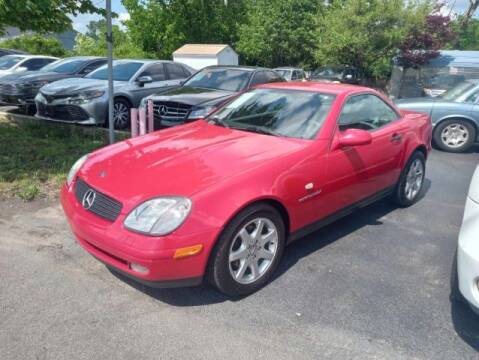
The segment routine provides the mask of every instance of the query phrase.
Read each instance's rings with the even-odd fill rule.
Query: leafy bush
[[[33,34],[31,35],[24,35],[2,41],[0,43],[0,48],[8,48],[20,50],[24,51],[31,54],[48,55],[52,56],[61,57],[66,55],[67,51],[59,40],[55,38],[37,34]]]

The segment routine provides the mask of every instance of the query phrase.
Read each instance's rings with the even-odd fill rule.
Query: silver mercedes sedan
[[[64,122],[86,124],[103,124],[107,122],[108,114],[108,97],[107,66],[105,65],[92,72],[84,78],[70,78],[53,82],[42,87],[35,98],[35,102],[37,110],[35,117],[42,119]],[[130,108],[139,106],[141,99],[151,94],[168,90],[180,86],[181,82],[196,71],[183,64],[170,61],[148,60],[132,60],[116,60],[113,64],[114,96],[114,124],[116,129],[124,129],[128,127],[130,122]]]
[[[402,99],[395,101],[396,105],[402,109],[428,113],[427,114],[431,117],[433,125],[433,139],[436,146],[443,150],[451,152],[464,152],[471,148],[474,143],[479,141],[479,79],[465,81],[460,83],[446,92],[434,98],[430,97]]]

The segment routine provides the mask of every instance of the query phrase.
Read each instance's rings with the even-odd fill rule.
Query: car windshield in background
[[[291,70],[287,70],[278,69],[274,70],[280,75],[285,78],[290,74]]]
[[[49,64],[43,67],[41,70],[47,72],[52,72],[64,74],[71,74],[77,72],[81,66],[85,64],[85,61],[80,59],[62,59]]]
[[[316,71],[313,73],[313,77],[320,77],[333,78],[331,77],[340,78],[342,75],[342,69],[329,67],[324,67],[326,68],[321,68]]]
[[[5,70],[9,69],[24,59],[24,57],[12,55],[7,55],[0,58],[0,70]]]
[[[455,101],[463,94],[468,91],[477,86],[476,84],[469,82],[466,81],[459,84],[439,96],[441,98],[448,101]]]
[[[210,117],[218,123],[228,127],[261,133],[305,139],[312,139],[317,134],[330,110],[331,105],[335,98],[333,95],[315,92],[280,89],[256,89],[243,94]]]
[[[113,63],[113,81],[129,81],[132,77],[144,64],[140,62],[123,62],[119,63]],[[107,66],[105,65],[94,71],[85,77],[93,79],[106,80],[108,79]]]
[[[236,92],[245,88],[248,82],[251,73],[252,72],[238,69],[228,69],[221,68],[217,69],[205,69],[197,73],[184,84],[184,86],[203,88],[215,89]]]

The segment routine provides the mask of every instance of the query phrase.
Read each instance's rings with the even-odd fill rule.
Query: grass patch
[[[74,126],[69,126],[39,122],[20,122],[0,120],[0,198],[16,196],[26,201],[32,200],[41,195],[50,196],[56,196],[60,187],[73,163],[81,156],[107,144],[106,132],[101,129],[85,129]]]

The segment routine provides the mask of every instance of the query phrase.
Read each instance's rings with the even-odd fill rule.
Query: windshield
[[[77,59],[70,59],[62,59],[51,63],[41,68],[42,71],[48,72],[52,72],[66,74],[76,73],[82,66],[85,62],[85,60]]]
[[[243,94],[212,115],[212,119],[228,127],[295,138],[312,139],[321,127],[336,96],[315,92],[280,89],[254,89]]]
[[[24,59],[24,57],[12,55],[5,55],[7,56],[0,57],[0,70],[6,70],[11,68],[22,60]]]
[[[476,86],[475,84],[466,81],[459,84],[447,91],[441,95],[439,96],[443,99],[449,101],[456,101],[462,95]]]
[[[287,78],[289,77],[292,71],[292,70],[279,69],[275,69],[276,72],[282,76],[282,77]]]
[[[317,70],[313,73],[313,77],[341,77],[342,75],[342,69],[330,67],[324,67]]]
[[[245,88],[249,80],[251,72],[238,69],[214,68],[208,68],[200,71],[188,80],[183,86],[214,89],[237,92]]]
[[[113,81],[129,81],[132,77],[144,64],[140,62],[122,62],[118,63],[113,63]],[[108,80],[107,65],[105,65],[86,76],[86,78],[96,79],[103,80]]]

